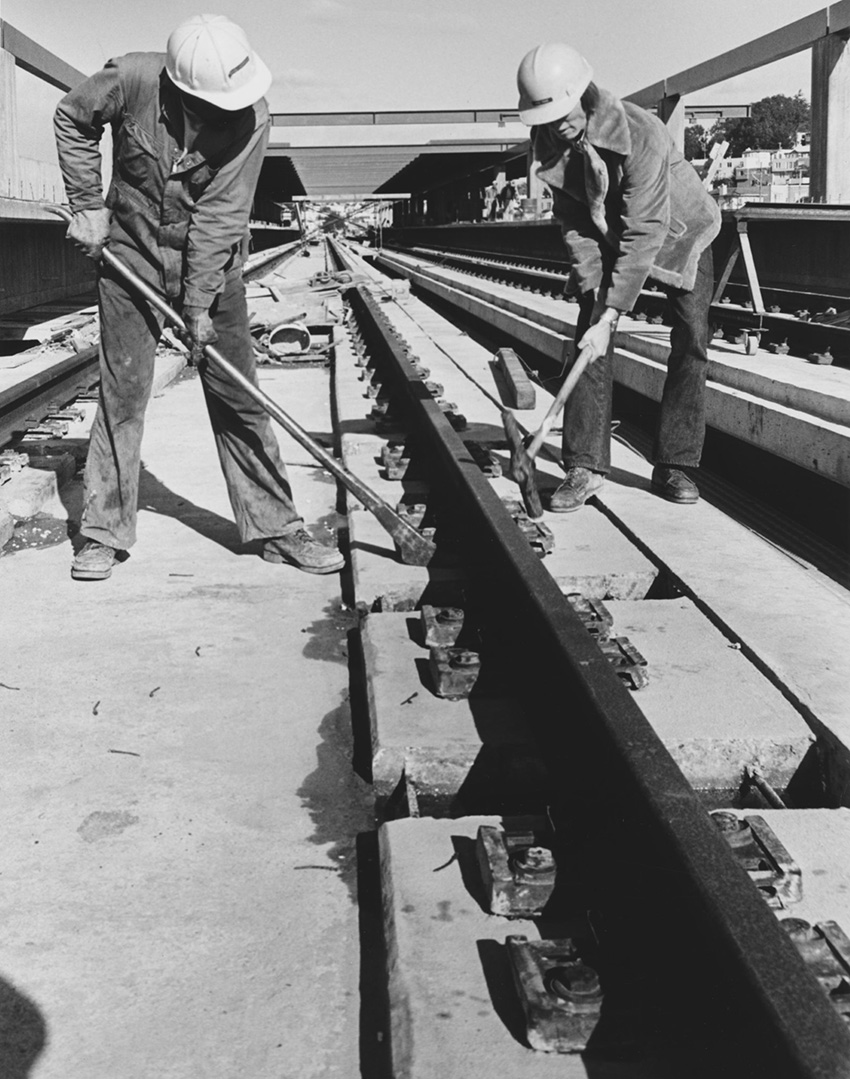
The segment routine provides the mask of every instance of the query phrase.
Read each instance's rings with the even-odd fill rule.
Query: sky
[[[594,0],[590,3],[547,0],[321,0],[218,0],[213,9],[238,21],[275,76],[268,98],[272,111],[322,111],[516,108],[516,67],[527,50],[546,40],[562,40],[578,48],[592,64],[597,82],[621,97],[819,10],[817,0],[651,0]],[[199,10],[196,0],[0,0],[0,17],[84,73],[94,72],[110,57],[134,50],[163,50],[171,28]],[[773,93],[810,93],[810,54],[804,53],[693,96],[693,102],[714,104],[747,103]],[[61,94],[19,72],[18,87],[22,153],[45,158],[52,108]],[[277,131],[276,138],[306,143],[305,133]],[[378,140],[391,133],[384,129],[364,133],[357,141]],[[336,138],[351,141],[352,133],[335,131]]]

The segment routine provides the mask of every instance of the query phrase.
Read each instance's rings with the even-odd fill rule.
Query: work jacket
[[[76,212],[104,207],[100,142],[107,123],[113,132],[113,174],[105,204],[112,212],[109,243],[119,256],[121,247],[140,252],[144,259],[132,258],[133,268],[141,268],[146,279],[174,299],[181,297],[184,304],[208,308],[223,288],[225,272],[241,266],[241,246],[246,236],[250,210],[268,139],[269,114],[265,100],[229,115],[224,127],[201,124],[184,153],[184,115],[180,93],[166,74],[164,53],[131,53],[108,62],[104,68],[64,96],[55,113],[54,123],[60,164],[71,209]]]
[[[630,102],[624,102],[601,89],[599,106],[588,116],[585,133],[575,145],[558,138],[547,125],[533,129],[532,138],[536,175],[552,189],[554,217],[559,221],[571,264],[571,289],[583,292],[603,286],[605,304],[624,312],[632,309],[648,277],[669,286],[690,291],[694,287],[699,256],[720,231],[720,211],[703,186],[695,170],[676,147],[667,128],[658,118]]]

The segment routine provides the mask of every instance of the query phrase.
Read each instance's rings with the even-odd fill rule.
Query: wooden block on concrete
[[[687,598],[650,600],[639,603],[611,602],[606,604],[612,616],[614,635],[627,637],[648,661],[649,685],[634,693],[634,698],[692,785],[698,790],[735,792],[740,786],[746,765],[758,765],[769,783],[781,791],[789,784],[814,744],[814,736],[799,714],[775,687],[737,650]]]
[[[500,348],[496,354],[496,363],[504,379],[504,386],[508,393],[510,407],[521,410],[527,410],[534,409],[536,405],[536,393],[535,388],[514,350],[509,348]]]
[[[520,756],[527,756],[533,747],[529,732],[531,723],[521,701],[497,692],[491,696],[473,691],[471,698],[454,701],[438,698],[431,692],[427,669],[428,650],[416,642],[419,617],[401,613],[366,615],[361,624],[361,639],[372,746],[373,781],[376,797],[383,800],[393,792],[407,767],[414,771],[417,784],[448,797],[458,790],[483,749],[486,759],[495,760],[508,747],[520,749]]]

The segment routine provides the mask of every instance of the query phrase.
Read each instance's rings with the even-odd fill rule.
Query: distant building
[[[793,149],[751,150],[736,158],[724,158],[719,164],[713,179],[711,190],[722,209],[735,209],[747,202],[792,203],[808,201],[810,169],[810,136],[808,132],[799,132]],[[709,162],[693,161],[694,165],[702,172],[706,171]]]

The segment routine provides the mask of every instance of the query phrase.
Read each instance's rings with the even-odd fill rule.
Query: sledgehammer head
[[[502,416],[504,429],[511,451],[511,458],[509,476],[518,484],[523,502],[529,518],[536,520],[543,517],[543,509],[536,486],[534,464],[527,452],[513,413],[503,409]]]

